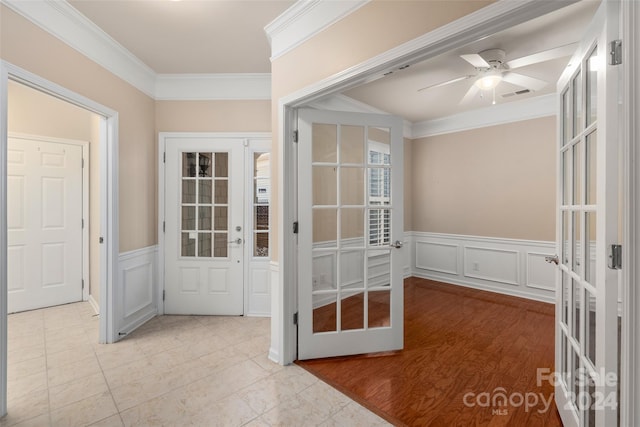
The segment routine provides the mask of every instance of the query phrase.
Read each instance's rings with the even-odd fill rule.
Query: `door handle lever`
[[[560,264],[559,263],[559,257],[556,255],[552,256],[546,256],[545,259],[546,262],[555,264],[556,265]]]
[[[237,238],[236,240],[232,240],[227,243],[231,243],[242,244],[243,242],[242,238]]]
[[[399,249],[403,247],[403,242],[399,240],[396,240],[394,243],[390,244],[391,247]]]

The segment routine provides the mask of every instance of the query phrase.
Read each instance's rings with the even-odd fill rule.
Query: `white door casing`
[[[618,426],[618,410],[619,350],[618,271],[609,266],[609,248],[618,242],[618,155],[618,89],[620,66],[610,64],[610,43],[618,38],[619,3],[605,1],[597,12],[569,66],[558,82],[559,105],[558,162],[557,188],[558,200],[557,232],[558,268],[556,276],[556,359],[555,398],[564,426]]]
[[[79,301],[83,300],[83,148],[79,145],[42,139],[13,137],[8,139],[8,274],[9,312],[17,312]]]
[[[169,138],[166,143],[165,208],[165,249],[164,254],[165,276],[165,314],[243,315],[244,297],[243,283],[244,259],[244,204],[244,162],[242,141],[231,139],[213,141],[209,138]]]
[[[394,247],[394,242],[403,242],[403,154],[402,119],[392,116],[299,109],[298,178],[298,253],[299,259],[298,288],[299,302],[298,359],[304,359],[395,350],[403,348],[403,284],[401,243]]]

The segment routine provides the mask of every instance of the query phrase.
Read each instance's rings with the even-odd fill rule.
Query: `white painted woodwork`
[[[299,295],[298,358],[306,359],[401,349],[403,345],[403,285],[404,249],[374,244],[372,240],[369,208],[390,208],[389,242],[404,241],[403,228],[403,199],[402,194],[403,172],[403,157],[402,120],[394,116],[298,109],[299,125],[298,189],[299,243],[298,297]],[[315,123],[325,125],[362,127],[366,136],[371,128],[388,128],[390,156],[390,193],[387,205],[377,205],[370,193],[372,187],[371,176],[366,168],[369,163],[370,149],[383,154],[372,146],[376,144],[365,136],[362,145],[364,163],[352,164],[347,160],[340,160],[342,154],[337,154],[337,160],[333,163],[329,160],[322,162],[312,161],[313,134],[312,129]],[[342,209],[350,203],[360,204],[352,201],[344,202],[340,195],[345,181],[338,180],[335,184],[327,183],[323,185],[337,185],[336,206],[327,208],[326,203],[314,204],[314,196],[313,171],[316,167],[325,168],[339,168],[338,177],[351,167],[363,168],[364,179],[363,214],[366,218],[363,231],[366,238],[341,238],[336,241],[319,241],[314,243],[314,213],[319,216],[322,209]],[[362,329],[341,330],[340,324],[341,300],[356,295],[363,295],[365,302],[374,290],[390,292],[389,326],[368,328],[366,302]],[[332,332],[314,332],[314,309],[336,301],[337,318],[336,329]],[[338,237],[341,226],[339,222],[328,230]],[[338,137],[336,149],[340,153],[342,143]],[[377,175],[382,183],[382,175]]]
[[[118,333],[123,336],[131,332],[144,323],[158,314],[156,277],[157,265],[157,247],[156,245],[119,254],[119,265],[118,282],[121,288],[121,303],[118,307],[118,316],[121,320],[118,329]]]
[[[63,304],[82,300],[83,258],[83,231],[82,227],[83,197],[82,146],[34,139],[8,138],[8,210],[7,214],[8,230],[8,312],[17,312]]]

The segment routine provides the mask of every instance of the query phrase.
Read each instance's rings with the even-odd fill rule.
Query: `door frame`
[[[0,286],[0,397],[0,417],[7,413],[7,326],[8,322],[7,301],[7,170],[8,119],[7,115],[8,99],[8,81],[11,79],[95,113],[101,116],[100,129],[100,201],[101,205],[100,226],[105,243],[101,246],[100,261],[100,285],[101,315],[99,321],[99,343],[111,343],[117,341],[116,322],[114,302],[118,301],[114,281],[117,276],[119,245],[118,196],[118,112],[79,94],[6,61],[2,60],[0,64]]]
[[[89,203],[89,190],[90,186],[89,177],[90,176],[89,169],[91,167],[89,154],[90,146],[88,141],[58,138],[39,135],[33,135],[16,132],[9,132],[7,138],[24,139],[62,144],[72,145],[81,147],[83,163],[82,172],[82,216],[83,220],[82,237],[82,278],[83,282],[82,297],[82,301],[89,301],[89,270],[90,266],[89,261],[89,230],[90,226]]]
[[[290,364],[296,359],[297,337],[293,316],[297,309],[296,257],[297,241],[290,226],[297,219],[296,178],[297,149],[293,139],[297,121],[296,108],[306,105],[325,96],[332,95],[379,77],[404,65],[418,62],[467,43],[487,34],[493,33],[530,20],[567,5],[556,2],[538,2],[534,0],[526,0],[521,2],[497,2],[361,63],[282,97],[277,100],[277,137],[279,166],[277,217],[278,261],[272,268],[279,271],[277,283],[273,283],[272,334],[270,357],[282,364]],[[621,404],[621,420],[623,424],[635,425],[640,423],[640,410],[634,410],[630,403],[640,398],[640,327],[636,326],[640,315],[640,291],[632,289],[629,284],[640,282],[640,274],[640,261],[640,185],[636,184],[639,173],[630,166],[640,163],[640,124],[632,119],[640,113],[640,59],[629,52],[637,52],[640,45],[640,7],[631,0],[622,0],[623,15],[620,29],[625,39],[623,69],[625,79],[623,93],[630,95],[624,97],[623,128],[625,135],[622,139],[623,149],[631,155],[624,157],[623,187],[628,203],[623,206],[625,222],[623,233],[626,248],[623,253],[625,265],[623,280],[624,305],[621,367],[622,377],[630,379],[622,389]]]
[[[165,312],[163,293],[165,286],[165,237],[164,228],[165,214],[164,210],[165,206],[165,177],[166,173],[165,168],[165,154],[167,139],[172,138],[205,138],[220,139],[229,138],[242,140],[261,139],[266,139],[270,141],[272,136],[270,132],[159,132],[158,141],[158,219],[157,223],[158,243],[157,272],[157,300],[158,314],[162,316]],[[243,281],[243,305],[244,315],[247,315],[247,280],[246,275],[247,267],[246,263],[251,261],[245,257],[245,265],[243,269],[244,280]],[[242,218],[244,223],[246,220],[246,211]],[[243,200],[243,207],[246,203],[246,196]],[[246,150],[246,144],[242,146]],[[247,253],[245,249],[243,256]],[[243,166],[246,164],[243,159]],[[242,187],[245,188],[245,182]]]

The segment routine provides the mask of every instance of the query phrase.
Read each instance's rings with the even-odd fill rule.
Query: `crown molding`
[[[416,123],[412,127],[412,139],[415,139],[497,125],[555,115],[557,114],[557,102],[556,93],[550,94],[507,103],[494,105],[479,109],[452,115],[447,117]]]
[[[271,74],[267,73],[261,74],[256,73],[248,74],[158,74],[156,78],[155,99],[160,100],[271,100]]]
[[[39,0],[1,0],[3,4],[59,39],[106,69],[129,83],[144,93],[152,97],[154,96],[155,82],[155,72],[129,51],[107,34],[91,21],[65,1]]]
[[[368,3],[371,0],[344,0],[340,1],[330,0],[299,0],[264,28],[266,34],[272,49],[271,61],[294,49],[336,22]]]

